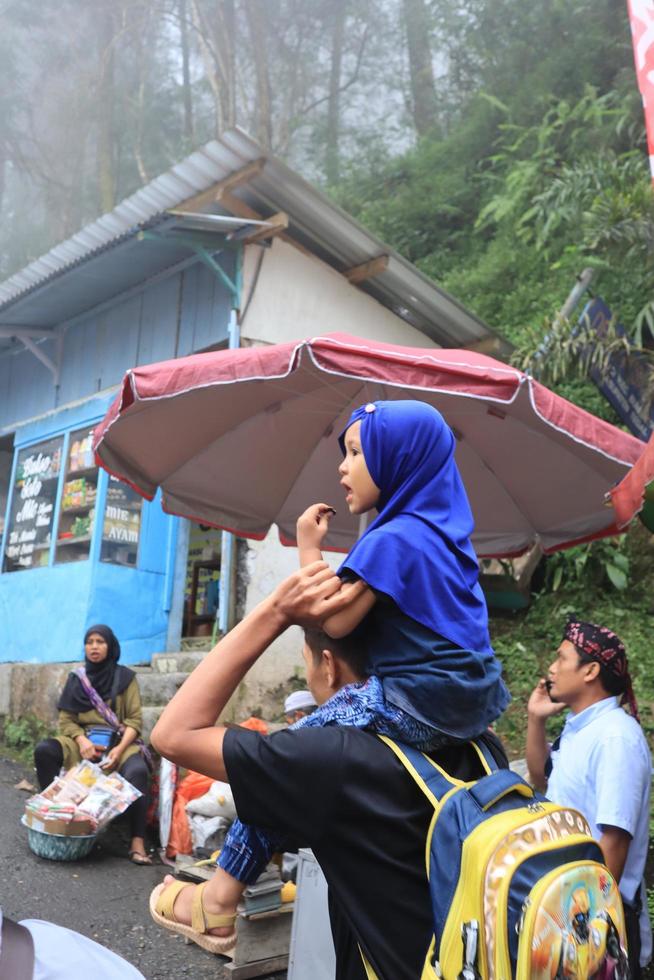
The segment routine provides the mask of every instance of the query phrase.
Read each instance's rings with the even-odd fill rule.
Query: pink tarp
[[[418,398],[440,409],[457,436],[456,456],[475,516],[474,545],[481,556],[517,555],[539,540],[546,551],[617,532],[616,517],[606,495],[623,478],[644,447],[637,439],[583,411],[516,369],[485,356],[462,350],[418,349],[378,343],[337,333],[295,343],[202,354],[129,370],[120,391],[94,437],[98,463],[151,499],[161,486],[165,510],[261,539],[275,523],[285,544],[293,542],[297,515],[309,504],[322,499],[338,508],[326,544],[333,550],[347,550],[358,533],[356,521],[347,513],[336,471],[341,456],[335,439],[355,406],[377,399]]]

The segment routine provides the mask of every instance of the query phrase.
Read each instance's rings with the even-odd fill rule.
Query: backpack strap
[[[381,740],[386,743],[405,767],[424,793],[430,800],[433,806],[437,807],[444,796],[453,789],[465,785],[464,782],[448,775],[439,765],[422,752],[405,744],[400,744],[385,735],[377,735]]]
[[[479,757],[481,763],[486,775],[498,771],[501,767],[498,763],[497,759],[493,753],[490,746],[483,736],[478,740],[474,740],[469,743],[473,748]]]

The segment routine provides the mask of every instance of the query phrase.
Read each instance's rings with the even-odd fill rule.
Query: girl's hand
[[[318,503],[308,508],[298,519],[296,529],[298,547],[302,549],[315,548],[320,549],[324,538],[327,533],[330,519],[336,512],[334,508],[324,503]]]
[[[122,752],[121,748],[118,746],[114,746],[105,756],[105,757],[100,764],[101,768],[107,770],[117,768]]]
[[[99,751],[92,741],[83,735],[77,737],[77,743],[79,747],[82,758],[94,762],[97,758],[99,754]]]

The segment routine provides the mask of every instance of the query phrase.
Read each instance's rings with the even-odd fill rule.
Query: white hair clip
[[[372,413],[376,411],[376,407],[374,403],[370,403],[366,404],[365,409],[366,413]]]

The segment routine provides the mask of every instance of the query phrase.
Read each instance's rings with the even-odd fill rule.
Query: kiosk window
[[[63,438],[59,437],[19,450],[6,536],[3,570],[7,572],[47,565],[52,533],[55,503],[60,470]]]
[[[103,529],[101,552],[101,561],[124,565],[133,566],[137,563],[141,518],[142,498],[134,489],[112,477],[109,477]]]
[[[55,560],[59,563],[65,563],[88,559],[89,556],[97,493],[98,470],[94,463],[92,444],[93,428],[87,428],[70,433],[67,462],[58,527]]]

